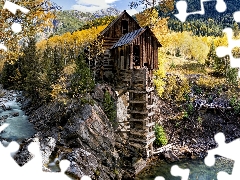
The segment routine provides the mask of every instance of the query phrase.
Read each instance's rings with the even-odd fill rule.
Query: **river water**
[[[152,166],[148,167],[136,177],[136,180],[154,180],[157,176],[161,176],[165,178],[165,180],[181,180],[181,177],[176,177],[172,176],[170,172],[171,168],[173,165],[177,165],[185,170],[186,168],[190,169],[190,174],[188,180],[217,180],[217,173],[221,171],[224,171],[230,174],[231,174],[232,169],[233,165],[233,162],[224,158],[217,158],[216,161],[215,165],[211,167],[209,167],[204,164],[204,160],[184,160],[180,162],[172,163],[161,162],[157,163]]]
[[[20,92],[12,91],[2,91],[2,93],[5,92],[5,93],[0,99],[0,106],[1,104],[0,113],[0,118],[1,118],[0,122],[1,124],[6,123],[10,125],[8,127],[4,129],[0,135],[1,139],[5,139],[7,141],[13,141],[22,142],[24,139],[32,137],[36,132],[34,129],[32,124],[28,121],[28,117],[25,115],[24,111],[21,110],[21,103],[17,102],[17,98],[21,97],[21,93]]]

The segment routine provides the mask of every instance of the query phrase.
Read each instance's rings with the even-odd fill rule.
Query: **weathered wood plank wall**
[[[158,67],[158,48],[157,41],[154,37],[153,39],[151,32],[150,34],[150,31],[147,30],[144,32],[132,42],[133,43],[129,45],[125,45],[121,47],[116,48],[114,51],[114,60],[121,61],[121,50],[122,50],[124,57],[125,64],[124,69],[133,69],[133,47],[137,45],[139,45],[140,49],[140,68],[145,66],[143,65],[146,64],[147,64],[148,69],[152,69],[150,70],[157,69]],[[121,67],[119,66],[118,66],[119,68]],[[119,61],[118,64],[120,63]]]

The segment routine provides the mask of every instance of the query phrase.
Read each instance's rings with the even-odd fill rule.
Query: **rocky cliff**
[[[43,161],[46,168],[48,167],[49,159],[67,159],[71,162],[70,167],[67,171],[67,173],[79,180],[84,175],[89,175],[93,179],[121,179],[122,171],[119,166],[119,156],[115,149],[115,141],[114,130],[112,125],[100,106],[95,103],[91,105],[87,103],[83,104],[76,100],[71,100],[65,104],[57,101],[54,101],[46,105],[44,105],[34,110],[28,111],[29,121],[33,123],[35,128],[38,132],[36,136],[40,139],[42,154],[47,154]],[[23,103],[23,108],[27,111],[29,103],[26,99]]]

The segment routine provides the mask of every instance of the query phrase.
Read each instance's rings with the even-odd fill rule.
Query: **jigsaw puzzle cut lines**
[[[202,0],[200,1],[201,9],[200,11],[192,12],[187,12],[187,2],[183,0],[176,2],[176,7],[178,11],[178,12],[179,13],[174,15],[182,22],[185,22],[187,17],[187,16],[191,15],[198,14],[202,15],[205,14],[204,4],[202,3],[206,2],[211,1],[213,0]],[[227,7],[226,6],[226,2],[225,4],[224,0],[217,0],[216,7],[215,7],[218,12],[223,12],[225,11]]]
[[[240,139],[237,139],[231,142],[227,143],[225,143],[225,137],[223,133],[219,133],[214,136],[215,140],[218,144],[218,147],[214,149],[208,151],[208,155],[206,157],[204,161],[207,166],[213,166],[215,163],[215,156],[218,155],[235,161],[233,166],[232,173],[230,176],[228,173],[220,171],[217,176],[218,180],[227,180],[225,179],[231,180],[235,180],[239,179],[240,175],[240,158],[239,154],[240,144]]]
[[[170,171],[172,176],[179,177],[181,177],[181,180],[188,180],[190,172],[190,170],[188,169],[183,169],[178,166],[178,165],[174,165],[171,167],[171,171]],[[154,180],[165,180],[165,178],[161,176],[157,176]]]
[[[223,57],[227,55],[229,55],[230,61],[230,66],[233,68],[239,68],[240,66],[240,58],[234,58],[233,55],[232,50],[236,47],[240,47],[240,39],[233,39],[233,30],[230,28],[226,28],[222,31],[227,34],[228,43],[228,47],[222,46],[217,47],[216,49],[216,53],[218,57]],[[240,70],[238,73],[238,77],[240,77]]]
[[[80,179],[83,180],[90,180],[92,179],[88,176],[84,176]]]
[[[8,9],[11,13],[16,14],[16,11],[19,10],[23,13],[27,14],[29,11],[28,9],[13,3],[9,1],[6,1],[3,7],[3,9]]]
[[[33,154],[34,154],[34,158],[24,165],[25,166],[20,167],[15,161],[12,157],[18,150],[20,145],[16,142],[12,142],[6,147],[4,147],[0,142],[0,157],[1,161],[0,166],[0,174],[1,178],[8,179],[22,179],[26,180],[39,179],[47,179],[51,180],[53,179],[66,180],[70,180],[70,179],[65,173],[65,172],[70,165],[70,162],[67,160],[61,160],[60,163],[61,172],[57,173],[53,172],[43,172],[42,169],[42,159],[39,140],[36,138],[33,140],[36,141],[29,144],[28,148],[29,152]],[[0,131],[1,131],[9,125],[3,124],[4,125],[0,126]]]
[[[153,180],[164,180],[166,179],[160,176],[158,176]]]
[[[15,15],[18,9],[19,10],[23,13],[26,14],[30,11],[29,10],[25,8],[11,2],[7,1],[6,1],[3,7],[3,9],[7,9],[12,13]],[[14,33],[18,33],[21,32],[22,28],[21,29],[21,24],[19,23],[13,23],[11,27],[11,28]]]
[[[15,15],[18,9],[19,10],[23,13],[26,14],[30,11],[28,9],[13,3],[9,1],[5,1],[3,8],[3,9],[7,9],[8,10]],[[14,22],[11,26],[11,28],[14,33],[18,33],[22,31],[22,27],[20,23],[16,23]],[[0,43],[0,49],[4,49],[2,50],[7,51],[7,47],[2,43]]]
[[[0,132],[1,132],[10,125],[6,123],[4,123],[4,124],[0,126]]]
[[[189,169],[183,169],[176,165],[173,165],[171,168],[171,174],[174,176],[180,176],[181,178],[181,180],[188,180],[189,175],[190,171]]]
[[[240,66],[240,58],[234,58],[233,55],[232,50],[236,47],[240,47],[240,40],[237,40],[233,39],[233,33],[231,28],[226,28],[222,31],[225,32],[227,34],[228,42],[228,47],[222,47],[224,46],[219,47],[216,49],[216,53],[218,57],[223,57],[227,55],[229,55],[230,59],[230,64],[231,68],[239,68]],[[203,15],[205,12],[204,6],[203,3],[209,1],[213,1],[211,0],[201,0],[200,2],[201,6],[201,10],[200,11],[192,12],[187,13],[187,8],[188,6],[186,1],[182,0],[183,1],[178,1],[176,4],[176,8],[177,8],[179,13],[174,15],[182,22],[185,22],[187,17],[187,16],[197,14]],[[217,0],[216,7],[215,7],[218,12],[224,12],[226,9],[226,3],[223,1],[225,0]],[[237,11],[233,13],[234,20],[237,22],[240,22],[240,11]],[[240,77],[240,70],[238,73],[238,77]]]
[[[11,142],[6,148],[0,143],[0,158],[2,163],[0,163],[1,174],[1,178],[8,179],[18,179],[22,177],[26,180],[35,179],[54,179],[71,179],[64,174],[64,173],[70,165],[70,162],[67,160],[61,160],[59,166],[60,164],[61,171],[60,173],[46,172],[42,172],[42,159],[39,142],[36,137],[36,142],[32,142],[28,147],[29,152],[30,152],[36,156],[33,159],[27,163],[22,167],[17,164],[12,157],[17,152],[19,148],[19,144],[15,142]],[[208,154],[204,161],[207,166],[213,166],[215,163],[215,156],[218,155],[229,159],[234,160],[234,166],[231,175],[223,171],[219,172],[217,176],[218,180],[235,180],[239,179],[240,175],[240,158],[239,154],[240,144],[240,139],[237,139],[229,143],[225,143],[225,137],[223,133],[219,133],[215,135],[215,141],[218,143],[218,147],[214,149],[208,151]],[[240,40],[233,39],[233,32],[231,28],[227,28],[222,31],[227,34],[228,42],[228,47],[224,47],[222,46],[217,48],[216,51],[218,57],[223,57],[229,54],[230,60],[230,66],[233,68],[240,67],[240,58],[234,58],[232,52],[233,48],[240,47]],[[186,1],[182,0],[176,3],[176,7],[178,10],[178,14],[174,14],[181,22],[185,22],[187,17],[190,15],[198,14],[203,15],[205,12],[204,6],[204,2],[213,1],[211,0],[200,0],[201,10],[194,12],[187,12],[188,5]],[[190,172],[190,169],[181,169],[178,165],[173,165],[170,172],[174,176],[180,176],[182,180],[188,180]],[[3,8],[8,10],[15,15],[18,9],[23,13],[26,14],[30,11],[25,8],[13,3],[9,1],[5,1]],[[224,0],[217,0],[215,8],[219,12],[224,12],[227,8]],[[13,23],[11,28],[14,33],[18,33],[21,32],[22,28],[20,23]],[[240,11],[236,11],[233,15],[235,21],[240,23]],[[0,43],[0,49],[7,51],[7,47],[2,43]],[[0,132],[4,130],[9,124],[3,124],[0,128]],[[83,176],[80,180],[91,180],[90,176]],[[165,180],[164,177],[158,176],[154,180]],[[238,75],[240,78],[240,70]]]
[[[240,11],[237,11],[233,13],[234,20],[237,22],[240,22]]]

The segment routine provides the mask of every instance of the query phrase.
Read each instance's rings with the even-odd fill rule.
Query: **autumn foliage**
[[[0,11],[1,17],[0,24],[0,39],[8,49],[7,53],[0,50],[3,58],[2,63],[7,60],[9,61],[13,61],[17,59],[20,52],[20,48],[19,44],[21,39],[21,43],[29,37],[33,37],[38,33],[43,33],[45,27],[49,27],[52,25],[51,20],[54,16],[53,11],[56,7],[51,4],[50,0],[32,0],[10,1],[30,10],[29,13],[25,14],[20,11],[17,11],[16,15],[12,14],[9,10],[3,8],[4,4],[4,0],[0,0]],[[22,31],[16,34],[13,33],[10,27],[13,22],[20,22],[22,26]]]

